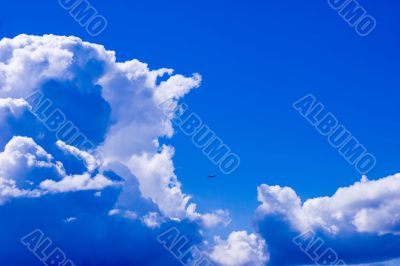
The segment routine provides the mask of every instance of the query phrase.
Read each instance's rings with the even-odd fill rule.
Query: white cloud
[[[58,165],[51,163],[52,157],[39,147],[29,138],[18,137],[14,137],[7,144],[4,151],[0,153],[0,204],[2,204],[10,198],[17,197],[39,197],[44,193],[36,189],[30,188],[26,185],[33,184],[33,180],[24,180],[20,177],[27,175],[34,167],[45,168],[52,170],[57,173],[62,173],[63,169]],[[25,184],[25,188],[21,187]]]
[[[172,158],[174,152],[173,148],[167,146],[163,146],[161,153],[151,154],[146,153],[139,156],[133,155],[128,165],[131,170],[138,178],[142,195],[146,198],[152,199],[159,207],[164,214],[172,218],[186,218],[186,207],[191,197],[182,192],[180,183],[174,173],[174,168]]]
[[[142,222],[148,227],[154,229],[154,228],[158,228],[162,225],[161,224],[165,222],[165,218],[162,217],[159,213],[155,212],[151,212],[142,217]]]
[[[60,163],[51,161],[53,160],[51,155],[47,153],[30,138],[16,136],[12,138],[5,147],[4,151],[0,153],[0,204],[2,204],[9,199],[15,197],[38,197],[46,193],[38,189],[34,186],[42,180],[40,176],[33,176],[29,175],[35,170],[40,171],[39,173],[60,176],[65,175],[65,171]]]
[[[50,35],[38,36],[31,36],[22,34],[12,39],[5,38],[0,41],[0,97],[24,98],[41,85],[43,81],[50,79],[65,80],[71,80],[74,75],[72,65],[83,67],[87,61],[93,58],[100,60],[109,61],[114,59],[114,52],[106,52],[102,46],[83,42],[78,37],[70,37]]]
[[[106,187],[118,185],[116,183],[99,174],[93,177],[89,173],[85,173],[81,175],[77,175],[65,176],[62,180],[58,181],[50,180],[46,180],[40,183],[40,188],[41,188],[50,192],[65,192],[87,190],[101,190]]]
[[[0,153],[0,203],[3,203],[10,198],[17,197],[38,197],[51,192],[62,192],[95,189],[100,190],[108,186],[116,185],[117,184],[99,174],[92,178],[88,172],[81,175],[74,175],[70,176],[66,174],[64,167],[62,163],[54,160],[53,156],[49,154],[31,138],[16,136],[11,139],[5,147],[4,151]]]
[[[198,74],[194,74],[192,78],[187,78],[181,75],[176,75],[172,77],[166,81],[161,82],[161,83],[156,91],[156,95],[155,96],[158,102],[161,103],[169,99],[178,99],[182,97],[189,92],[191,88],[195,88],[199,86],[201,81],[201,76]]]
[[[4,178],[18,180],[18,179],[27,175],[29,171],[36,167],[39,168],[44,168],[51,169],[59,175],[64,175],[65,171],[60,163],[53,163],[53,157],[49,154],[41,147],[36,144],[31,138],[16,136],[9,141],[5,147],[4,152],[0,153],[0,176]]]
[[[129,210],[123,210],[119,209],[115,208],[117,209],[111,209],[108,213],[109,216],[121,216],[127,219],[134,220],[136,220],[138,217],[137,213]]]
[[[333,235],[348,232],[371,233],[379,235],[384,234],[400,234],[400,173],[377,180],[369,180],[364,176],[361,181],[347,187],[339,188],[333,196],[309,199],[302,204],[298,196],[292,189],[285,187],[262,185],[258,188],[258,198],[261,203],[258,209],[259,213],[266,216],[277,214],[284,216],[289,221],[292,226],[300,231],[310,229],[322,229]]]
[[[209,255],[212,260],[219,265],[224,266],[260,266],[265,265],[269,258],[269,256],[266,251],[266,245],[264,240],[258,236],[254,234],[250,234],[245,231],[237,231],[232,233],[228,236],[227,240],[223,240],[218,237],[214,238],[216,243],[210,252]]]
[[[100,169],[105,171],[114,161],[125,165],[132,171],[130,175],[122,176],[126,179],[134,177],[138,179],[142,195],[157,204],[162,214],[172,219],[187,219],[187,209],[190,196],[184,193],[174,171],[172,158],[174,151],[172,147],[165,146],[161,147],[158,140],[162,137],[170,137],[174,134],[170,115],[166,115],[159,107],[160,103],[168,99],[176,106],[178,100],[195,88],[200,86],[201,76],[197,74],[187,77],[177,74],[173,74],[173,70],[165,68],[151,70],[147,64],[134,60],[123,62],[116,62],[115,52],[106,50],[103,46],[86,42],[76,37],[56,36],[52,35],[38,36],[20,35],[12,39],[5,38],[0,41],[0,96],[10,109],[18,114],[18,106],[24,106],[20,99],[26,97],[50,80],[60,84],[73,84],[80,94],[85,95],[95,89],[101,96],[110,109],[110,123],[106,125],[107,131],[97,151],[104,156],[104,163]],[[87,152],[61,142],[57,142],[58,147],[67,152],[82,158],[86,162],[87,172],[67,177],[63,174],[60,181],[50,177],[41,184],[41,188],[53,191],[72,191],[82,189],[99,189],[110,184],[102,175],[90,176],[99,166],[97,161]],[[98,110],[92,106],[79,106],[81,110],[85,110],[85,119],[91,119],[90,114],[96,115]],[[204,215],[206,224],[213,225],[223,213]],[[62,108],[75,108],[77,103],[65,102]],[[168,76],[161,82],[157,82],[161,76]],[[132,182],[126,182],[127,186]]]
[[[91,173],[100,166],[100,162],[91,154],[88,152],[79,150],[79,149],[73,146],[68,145],[62,141],[61,142],[60,140],[56,142],[56,145],[62,150],[66,152],[76,156],[84,161],[86,166],[89,173]]]
[[[111,209],[108,213],[109,216],[112,216],[120,214],[121,210],[119,209]]]
[[[0,110],[2,109],[6,109],[10,111],[13,115],[17,117],[21,115],[21,114],[24,110],[28,109],[29,105],[24,99],[20,99],[4,98],[0,98]]]
[[[18,188],[15,181],[2,178],[0,178],[0,204],[4,204],[7,200],[11,198],[24,197],[33,197],[31,198],[43,196],[44,192],[36,189],[31,190]]]
[[[188,218],[195,221],[196,220],[200,220],[204,226],[208,228],[212,228],[217,226],[221,224],[221,225],[226,226],[230,224],[231,220],[229,212],[230,211],[218,209],[210,213],[206,213],[202,214],[196,212],[197,206],[197,205],[193,203],[188,206],[187,211]]]

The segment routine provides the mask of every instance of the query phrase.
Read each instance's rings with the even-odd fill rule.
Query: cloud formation
[[[309,259],[293,243],[292,239],[302,233],[309,231],[313,232],[325,242],[327,246],[332,247],[347,264],[355,263],[381,261],[400,256],[399,250],[393,247],[400,242],[399,230],[400,226],[400,173],[376,180],[368,180],[365,176],[358,182],[350,186],[339,188],[334,195],[310,199],[303,202],[293,189],[288,187],[272,186],[264,184],[258,187],[258,199],[261,203],[256,212],[259,231],[264,236],[271,248],[272,265],[284,265],[310,263]],[[289,259],[283,255],[288,252],[294,255]],[[274,228],[280,231],[270,231]]]
[[[48,153],[40,146],[35,143],[31,138],[16,136],[11,139],[5,147],[4,151],[0,153],[0,202],[4,202],[14,197],[38,197],[50,193],[86,190],[101,190],[109,186],[119,185],[100,174],[98,174],[92,177],[89,172],[78,175],[68,175],[63,164],[59,161],[55,161],[52,155]],[[46,179],[49,177],[53,179]]]
[[[215,244],[212,249],[209,253],[209,257],[218,265],[225,266],[260,266],[265,265],[268,260],[268,256],[266,250],[266,244],[264,240],[258,236],[254,234],[250,234],[245,231],[235,231],[230,234],[226,240],[222,240],[219,236],[214,238]]]
[[[3,236],[2,246],[10,244],[0,257],[2,261],[13,262],[12,251],[22,249],[16,240],[36,227],[49,230],[52,237],[65,245],[65,249],[77,263],[88,265],[112,264],[135,265],[176,265],[177,260],[156,241],[157,234],[173,226],[190,239],[191,244],[202,243],[201,230],[231,224],[230,211],[218,209],[201,214],[176,175],[173,161],[174,147],[160,144],[160,139],[173,137],[174,133],[172,123],[179,100],[201,84],[201,76],[196,73],[189,77],[182,76],[166,68],[151,70],[148,65],[137,60],[117,62],[115,54],[100,45],[84,42],[78,38],[52,35],[38,36],[21,35],[11,39],[0,40],[0,203],[0,215],[7,218],[0,221],[0,230]],[[259,206],[256,212],[257,233],[234,231],[225,240],[216,236],[214,245],[203,251],[215,264],[223,266],[294,265],[310,264],[310,259],[291,241],[301,233],[311,229],[348,264],[396,265],[400,247],[400,173],[377,180],[369,180],[365,177],[351,186],[339,188],[334,195],[310,199],[303,201],[292,188],[264,184],[258,187]],[[37,91],[51,104],[37,106],[27,99]],[[72,235],[79,235],[83,245],[93,247],[89,250],[77,250],[72,239],[65,239]],[[31,256],[16,258],[21,265],[32,265]],[[94,146],[77,145],[83,134]],[[64,120],[55,117],[56,109],[62,112]],[[120,243],[118,250],[110,240]],[[68,122],[70,131],[62,130]],[[102,154],[102,160],[93,154]],[[52,127],[61,129],[57,133]],[[160,106],[168,100],[169,104]]]
[[[155,240],[158,232],[174,225],[194,244],[201,242],[200,229],[228,225],[230,221],[229,212],[224,210],[214,210],[204,214],[196,211],[196,206],[185,192],[175,173],[173,161],[174,147],[160,144],[160,139],[173,137],[174,131],[172,124],[173,112],[179,100],[193,89],[200,86],[201,76],[196,73],[189,77],[173,73],[172,69],[166,68],[151,70],[148,65],[137,60],[117,62],[115,52],[106,50],[103,46],[86,42],[74,37],[48,35],[40,36],[20,35],[11,39],[5,38],[0,41],[0,125],[2,129],[0,136],[0,215],[7,218],[0,221],[0,230],[3,236],[0,244],[7,247],[0,257],[3,262],[32,266],[32,254],[27,254],[17,242],[19,238],[37,228],[44,230],[53,240],[63,244],[62,248],[77,265],[176,265],[176,259]],[[84,251],[76,248],[75,240],[67,237],[79,235],[79,244],[89,248]],[[161,109],[160,104],[166,100],[173,101],[168,110]],[[23,255],[16,259],[9,255],[16,250]]]
[[[258,188],[258,198],[261,203],[258,209],[258,212],[265,215],[274,214],[279,214],[287,218],[292,227],[302,231],[310,229],[317,230],[324,230],[328,233],[333,235],[356,232],[361,233],[370,233],[379,235],[388,234],[398,235],[400,231],[400,173],[377,180],[369,180],[364,176],[361,181],[347,187],[339,188],[333,196],[309,199],[302,204],[300,199],[292,188],[285,187],[262,185]]]
[[[176,105],[178,100],[200,84],[202,78],[198,74],[188,77],[173,74],[173,70],[164,68],[151,71],[147,65],[136,60],[117,62],[113,51],[108,51],[101,45],[84,42],[78,38],[51,35],[39,36],[20,35],[12,39],[4,39],[0,41],[0,114],[0,118],[10,116],[19,121],[21,117],[30,121],[31,129],[21,130],[6,121],[4,126],[10,128],[10,134],[3,136],[4,142],[15,136],[15,131],[21,131],[19,135],[30,138],[40,143],[43,148],[50,151],[50,157],[56,146],[63,154],[58,151],[59,159],[58,166],[68,159],[72,166],[71,154],[85,161],[85,167],[79,172],[66,176],[60,181],[58,176],[50,176],[40,185],[42,189],[62,192],[74,190],[87,189],[99,190],[111,184],[100,172],[107,170],[112,170],[113,162],[121,163],[129,169],[129,174],[121,177],[126,180],[133,176],[137,178],[142,195],[156,204],[164,216],[174,219],[188,219],[187,209],[191,197],[182,191],[182,186],[175,175],[172,159],[174,152],[173,146],[159,146],[159,138],[173,136],[173,129],[170,116],[166,116],[159,106],[163,101],[170,100]],[[51,115],[56,110],[93,144],[98,145],[94,149],[102,154],[104,161],[102,165],[84,148],[64,142],[60,132],[52,135],[38,121],[31,113],[22,113],[24,108],[36,111],[35,115],[51,128],[61,122]],[[34,93],[38,91],[51,103],[47,109],[43,102],[39,107],[23,100]],[[158,83],[158,78],[169,75],[164,81]],[[71,168],[76,170],[77,166]]]

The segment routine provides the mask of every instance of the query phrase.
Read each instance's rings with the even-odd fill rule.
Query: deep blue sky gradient
[[[40,35],[44,34],[75,35],[87,41],[103,44],[107,49],[117,51],[117,60],[122,61],[136,58],[149,64],[150,68],[170,67],[183,74],[200,73],[203,77],[202,86],[187,97],[185,102],[240,156],[242,164],[238,172],[230,176],[223,176],[192,143],[189,138],[180,132],[170,141],[176,148],[175,164],[178,176],[184,187],[184,191],[194,195],[201,211],[217,208],[227,208],[232,212],[233,222],[227,231],[250,228],[253,210],[257,207],[256,187],[262,183],[292,186],[303,199],[332,194],[339,186],[346,186],[360,179],[360,175],[292,107],[293,102],[308,93],[313,93],[377,158],[377,168],[368,175],[371,180],[398,172],[400,168],[399,137],[400,63],[400,3],[395,0],[380,1],[366,0],[359,1],[377,21],[377,28],[370,36],[361,37],[324,1],[284,1],[276,0],[254,1],[176,1],[147,0],[143,1],[90,1],[108,21],[108,29],[98,37],[91,37],[55,0],[29,1],[15,0],[3,2],[0,11],[0,37],[13,37],[22,33]],[[209,180],[206,175],[217,172],[218,179]]]

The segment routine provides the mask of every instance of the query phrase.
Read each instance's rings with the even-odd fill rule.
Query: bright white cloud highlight
[[[223,240],[217,236],[215,239],[215,245],[212,249],[209,254],[210,258],[217,264],[223,266],[263,266],[267,262],[269,258],[266,249],[266,245],[265,241],[261,238],[254,234],[250,234],[245,231],[237,231],[232,233],[228,236],[227,240]]]
[[[88,172],[81,175],[74,175],[70,176],[66,174],[63,164],[56,160],[41,147],[36,144],[34,140],[30,138],[17,136],[12,138],[5,147],[4,151],[0,153],[0,203],[4,203],[7,199],[14,197],[37,197],[49,193],[96,189],[100,190],[108,186],[118,185],[110,180],[99,174],[92,178]]]
[[[262,203],[258,208],[258,213],[265,216],[274,215],[281,215],[287,219],[293,228],[303,231],[310,229],[322,229],[333,235],[347,232],[371,233],[379,235],[384,234],[400,234],[400,173],[377,180],[369,180],[364,176],[361,181],[347,187],[339,188],[333,196],[309,199],[302,204],[301,200],[291,188],[285,187],[262,185],[258,188],[258,200]]]
[[[97,175],[92,177],[87,173],[80,175],[65,176],[61,181],[46,180],[40,183],[40,187],[45,190],[53,192],[65,192],[87,190],[100,190],[106,187],[116,185],[114,182],[108,179],[102,175]]]
[[[155,212],[151,212],[142,217],[142,221],[147,227],[152,228],[159,228],[161,224],[165,222],[165,220],[159,213]]]
[[[112,169],[113,162],[117,162],[126,166],[132,172],[122,177],[126,179],[134,177],[138,178],[141,194],[157,205],[161,213],[168,218],[181,220],[189,218],[187,209],[191,197],[182,191],[182,187],[175,174],[172,159],[174,151],[173,147],[159,145],[159,137],[170,137],[174,134],[170,115],[165,115],[165,110],[161,110],[159,104],[167,100],[172,100],[172,108],[185,95],[201,85],[201,77],[198,73],[188,77],[173,73],[172,69],[163,68],[152,70],[147,65],[135,59],[124,62],[116,62],[115,52],[106,50],[103,46],[86,42],[76,37],[56,36],[52,35],[38,36],[20,35],[12,39],[5,38],[0,41],[0,121],[2,107],[17,116],[26,104],[21,99],[39,90],[50,81],[60,86],[72,86],[80,96],[85,97],[90,93],[97,94],[110,110],[109,119],[103,142],[96,150],[104,156],[104,164],[100,166],[98,161],[86,151],[58,141],[57,146],[65,152],[83,159],[87,168],[84,173],[67,176],[63,174],[56,178],[42,176],[49,180],[41,180],[40,188],[52,192],[61,192],[94,189],[101,189],[112,184],[109,180],[100,174],[92,175],[97,169],[104,170]],[[90,119],[90,114],[96,117],[98,110],[92,106],[79,106],[75,101],[62,103],[63,108],[85,110],[85,119]],[[206,226],[217,224],[226,213],[218,211],[201,218]],[[162,82],[158,82],[161,76],[166,76]],[[71,98],[65,97],[65,101],[71,101]],[[133,182],[126,182],[127,187]]]
[[[174,151],[171,147],[163,146],[161,153],[157,153],[153,155],[146,153],[139,156],[133,156],[129,162],[129,166],[133,173],[138,177],[142,194],[146,198],[152,199],[159,207],[164,214],[173,218],[184,218],[186,215],[186,207],[190,197],[182,193],[181,189],[181,185],[178,181],[174,173],[174,168],[172,158]]]
[[[56,144],[60,149],[81,159],[84,161],[86,166],[89,173],[91,173],[100,166],[100,162],[91,154],[88,152],[79,150],[79,149],[73,146],[68,145],[61,141],[57,141]]]
[[[197,206],[197,205],[193,203],[188,206],[187,211],[188,218],[194,221],[198,220],[201,221],[204,226],[208,228],[212,228],[217,226],[220,225],[227,226],[231,223],[231,219],[229,211],[219,209],[209,213],[199,214],[201,213],[196,212]]]

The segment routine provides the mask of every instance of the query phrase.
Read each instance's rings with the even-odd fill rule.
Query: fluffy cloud
[[[265,265],[268,259],[268,256],[266,252],[266,244],[264,240],[258,236],[254,234],[250,234],[245,231],[235,231],[228,236],[227,240],[223,240],[217,236],[215,239],[215,244],[211,251],[210,250],[209,256],[213,261],[219,265],[224,266],[260,266]]]
[[[16,136],[11,139],[5,147],[4,151],[0,153],[0,202],[4,202],[9,199],[15,197],[38,197],[48,193],[63,192],[85,190],[101,190],[108,186],[113,186],[118,184],[99,174],[93,177],[87,172],[80,175],[67,175],[64,165],[59,161],[54,160],[53,156],[48,153],[31,138]],[[76,152],[82,152],[76,149]]]
[[[221,225],[226,226],[230,224],[231,220],[229,211],[219,209],[209,213],[208,213],[201,214],[197,212],[196,213],[197,205],[193,203],[188,206],[187,210],[187,214],[190,220],[200,220],[204,226],[208,228],[212,228],[217,226],[221,224]]]
[[[53,157],[49,154],[41,147],[34,142],[31,138],[15,136],[11,139],[5,147],[4,151],[0,155],[0,175],[4,178],[12,179],[16,181],[25,178],[28,174],[28,172],[36,168],[47,169],[51,171],[57,176],[64,175],[65,171],[62,167],[61,163],[57,162],[53,162]],[[34,180],[29,180],[33,182]]]
[[[258,198],[262,205],[257,209],[262,214],[266,215],[279,213],[287,218],[289,222],[293,227],[302,231],[310,229],[317,230],[322,229],[333,235],[353,232],[379,234],[400,234],[400,173],[377,180],[370,181],[365,177],[360,181],[348,187],[339,188],[333,196],[309,199],[302,204],[300,199],[297,195],[291,188],[285,187],[261,185],[258,189]]]
[[[32,187],[40,181],[39,177],[33,177],[31,172],[40,170],[42,174],[46,173],[54,176],[59,176],[64,174],[64,170],[59,163],[52,163],[52,157],[48,154],[30,138],[18,137],[13,137],[5,147],[4,151],[0,153],[0,203],[3,203],[10,198],[17,197],[37,197],[43,195],[44,192]]]
[[[159,228],[161,224],[165,222],[165,220],[161,215],[156,212],[151,212],[142,217],[142,221],[147,227],[152,228]]]
[[[200,225],[213,226],[226,223],[228,213],[220,210],[204,214],[197,213],[190,203],[191,196],[183,192],[182,186],[174,172],[173,158],[174,147],[159,144],[160,138],[173,136],[174,131],[171,120],[174,115],[158,106],[168,99],[176,106],[180,98],[201,84],[200,74],[185,77],[165,68],[152,70],[147,65],[136,60],[117,62],[113,51],[107,51],[103,46],[84,42],[78,38],[52,35],[38,36],[21,35],[11,39],[0,40],[0,121],[2,129],[0,136],[0,147],[5,150],[0,154],[0,203],[8,202],[0,207],[0,215],[9,218],[0,220],[0,230],[3,236],[1,246],[8,246],[0,256],[1,261],[32,266],[31,254],[15,258],[7,255],[13,250],[23,253],[17,239],[34,228],[47,229],[54,240],[62,243],[65,250],[77,264],[94,265],[174,265],[178,262],[156,240],[156,234],[170,226],[175,226],[195,244],[199,242]],[[66,140],[75,133],[90,141],[94,146],[87,148]],[[65,123],[57,127],[60,121],[49,119],[56,109],[65,117]],[[50,105],[37,105],[31,101],[38,92]],[[73,240],[66,237],[79,234],[79,243],[86,247],[85,251],[77,249]],[[51,128],[63,128],[69,122],[72,129],[66,133]],[[17,223],[11,217],[16,217],[30,223]],[[94,154],[101,154],[104,160],[100,161]],[[168,76],[160,82],[159,77]]]
[[[190,197],[182,193],[181,189],[181,185],[178,181],[174,173],[174,168],[172,158],[174,151],[171,147],[163,146],[161,153],[157,153],[152,155],[145,153],[139,156],[133,155],[129,162],[130,169],[138,178],[141,191],[144,197],[152,199],[159,207],[162,212],[166,215],[173,218],[184,218],[186,215],[186,207],[190,198]]]
[[[93,155],[88,152],[80,150],[76,147],[65,144],[64,142],[60,140],[56,142],[56,144],[59,148],[67,153],[74,155],[84,161],[88,172],[91,173],[99,167],[100,167],[100,163]]]
[[[84,68],[87,63],[94,59],[101,60],[106,62],[114,59],[114,52],[106,52],[102,46],[93,44],[83,43],[79,38],[73,37],[53,36],[55,35],[35,36],[20,35],[12,39],[5,38],[0,41],[0,96],[4,97],[21,98],[25,97],[36,88],[40,87],[44,82],[52,79],[63,80],[70,80],[74,79],[76,71]]]
[[[62,180],[57,182],[52,180],[46,180],[41,183],[40,186],[43,189],[54,192],[64,192],[86,190],[101,190],[108,186],[115,185],[114,182],[108,179],[102,175],[97,175],[93,177],[92,177],[87,173],[81,175],[65,176]]]
[[[2,116],[1,118],[5,119],[4,118],[4,113],[8,111],[9,113],[10,111],[13,116],[17,117],[21,116],[22,112],[27,109],[29,105],[25,100],[21,99],[4,98],[0,98],[0,108]],[[0,121],[4,123],[5,122],[4,120],[0,120]]]
[[[4,139],[14,136],[16,131],[39,142],[43,148],[59,159],[72,174],[64,175],[61,181],[49,176],[41,185],[42,189],[61,192],[103,188],[111,184],[108,179],[95,171],[118,171],[114,167],[116,162],[125,166],[130,170],[121,176],[129,187],[131,177],[138,179],[141,195],[156,204],[163,215],[172,219],[181,219],[189,218],[188,208],[190,197],[182,191],[182,186],[175,175],[172,159],[174,152],[173,146],[159,146],[159,138],[173,136],[172,115],[166,115],[166,110],[160,109],[160,104],[168,99],[172,101],[171,109],[176,105],[179,99],[195,88],[199,87],[202,79],[198,74],[188,77],[173,73],[173,69],[163,69],[150,70],[147,64],[134,60],[123,62],[117,62],[113,51],[107,51],[103,46],[85,42],[75,37],[56,36],[52,35],[38,36],[21,35],[11,39],[0,40],[0,122],[2,114],[29,121],[29,128],[24,128],[13,125],[3,125],[10,127],[10,136],[4,135]],[[23,110],[27,110],[27,103],[23,99],[35,92],[39,91],[46,99],[50,100],[53,108],[58,108],[73,125],[96,146],[96,152],[101,153],[104,160],[102,164],[87,150],[66,142],[56,134],[48,131],[30,114],[23,113],[22,118],[18,118]],[[208,225],[216,224],[218,219],[216,215],[205,215]],[[70,155],[81,159],[86,164],[83,169]],[[159,78],[166,75],[170,76],[158,83]],[[43,114],[52,112],[46,109]]]
[[[369,180],[365,177],[351,186],[339,188],[334,195],[310,199],[302,202],[294,190],[288,187],[261,185],[258,189],[258,199],[261,203],[257,210],[258,229],[270,246],[271,256],[271,265],[307,264],[311,261],[293,244],[292,239],[301,233],[312,231],[323,240],[326,246],[332,248],[337,252],[339,257],[348,263],[374,262],[399,257],[400,253],[395,247],[400,241],[399,233],[400,223],[400,173],[376,180]],[[289,258],[284,255],[288,253],[293,255]]]
[[[92,191],[82,191],[71,193],[48,194],[37,198],[17,198],[0,207],[0,216],[5,218],[0,219],[0,228],[2,252],[0,254],[0,259],[4,265],[37,265],[41,263],[19,240],[24,236],[36,229],[41,229],[55,244],[61,248],[76,265],[162,265],[171,266],[178,265],[178,261],[157,240],[157,236],[171,227],[175,227],[186,236],[192,245],[198,244],[200,240],[198,227],[194,223],[189,224],[184,222],[180,223],[169,221],[156,228],[150,229],[143,225],[137,218],[135,213],[123,210],[119,210],[109,213],[117,202],[121,188],[113,186],[102,190],[101,196],[95,196]],[[139,200],[133,204],[142,204]],[[49,250],[43,252],[48,255]]]

